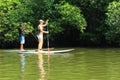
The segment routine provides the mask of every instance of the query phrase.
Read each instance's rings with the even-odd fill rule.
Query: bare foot
[[[21,52],[26,50],[23,49],[20,50]]]

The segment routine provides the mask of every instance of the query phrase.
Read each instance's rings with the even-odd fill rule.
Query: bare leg
[[[39,41],[38,48],[38,50],[39,52],[42,48],[43,44],[43,38],[40,38]]]
[[[23,51],[24,49],[24,45],[22,44],[20,44],[20,51]]]

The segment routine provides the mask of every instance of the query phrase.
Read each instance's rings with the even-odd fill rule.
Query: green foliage
[[[63,0],[60,1],[54,0],[47,1],[49,0],[39,1],[35,0],[37,3],[36,7],[37,6],[36,14],[35,15],[37,16],[37,20],[42,19],[40,18],[45,19],[49,19],[49,28],[51,39],[54,39],[55,37],[59,37],[57,36],[56,35],[64,31],[69,28],[69,26],[73,27],[77,29],[81,32],[84,32],[82,31],[86,28],[87,24],[82,14],[80,9],[78,7],[74,6],[71,5]]]
[[[67,0],[70,4],[80,7],[84,15],[87,22],[87,25],[85,33],[81,34],[81,40],[84,41],[85,36],[86,38],[87,41],[86,41],[89,45],[89,43],[93,43],[97,45],[104,45],[108,44],[106,43],[106,39],[105,35],[106,37],[106,32],[108,27],[106,25],[106,21],[105,23],[106,18],[106,14],[104,14],[108,11],[106,9],[110,2],[115,1],[120,1],[118,0]],[[86,37],[86,34],[90,34],[91,35],[87,35]],[[116,41],[115,39],[114,42]]]
[[[85,19],[81,13],[81,10],[77,7],[73,6],[66,2],[62,2],[61,4],[56,4],[56,8],[58,12],[60,15],[60,20],[61,24],[65,24],[61,26],[68,25],[70,25],[66,27],[70,28],[68,27],[71,26],[77,27],[77,29],[81,31],[82,33],[85,28],[86,28],[87,24],[85,20]]]
[[[13,41],[18,39],[18,27],[20,22],[24,22],[29,23],[28,25],[30,25],[30,22],[32,17],[29,16],[33,14],[33,13],[31,9],[32,9],[31,5],[33,4],[28,0],[23,1],[21,0],[22,1],[16,0],[1,0],[0,9],[1,9],[0,12],[0,20],[1,18],[0,24],[0,26],[1,30],[0,31],[1,35],[0,33],[1,37],[0,40],[3,40],[8,42],[9,41]]]
[[[50,35],[50,39],[53,40],[59,39],[61,37],[63,41],[72,40],[75,42],[77,41],[82,43],[84,46],[84,43],[90,45],[102,45],[104,44],[100,44],[103,43],[105,44],[106,41],[109,41],[110,44],[120,44],[120,18],[120,0],[0,0],[0,44],[8,42],[12,42],[17,41],[18,43],[18,31],[19,23],[22,22],[25,27],[26,30],[33,30],[33,33],[36,34],[37,32],[37,28],[39,19],[43,19],[44,20],[49,19],[49,26],[48,24]],[[29,37],[28,35],[27,38]]]
[[[120,24],[119,22],[120,20],[120,2],[115,2],[115,1],[111,3],[110,3],[108,7],[107,8],[107,13],[106,14],[108,18],[107,20],[107,24],[111,26],[116,26],[117,28]]]
[[[111,2],[107,8],[107,11],[106,16],[107,14],[106,24],[110,25],[109,26],[108,29],[106,33],[106,39],[111,43],[115,43],[120,44],[120,1],[118,2],[114,1],[112,2]]]

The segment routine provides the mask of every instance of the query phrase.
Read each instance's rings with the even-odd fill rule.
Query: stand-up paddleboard
[[[20,52],[20,50],[4,50],[4,52]],[[26,52],[28,51],[32,52],[37,50],[25,50]]]
[[[11,50],[7,49],[9,50],[4,50],[4,52],[20,52],[20,50],[16,49]],[[34,50],[26,50],[23,52],[29,52],[27,51],[31,52],[34,52],[38,50],[36,49],[32,49]],[[47,48],[45,48],[41,50],[45,50],[46,52]],[[50,50],[53,50],[55,48],[50,48]]]
[[[39,53],[46,54],[50,53],[50,54],[63,53],[69,52],[75,50],[73,49],[69,49],[65,50],[60,50],[48,51],[40,51],[42,52],[34,51],[21,51],[18,53],[25,54],[38,54]]]

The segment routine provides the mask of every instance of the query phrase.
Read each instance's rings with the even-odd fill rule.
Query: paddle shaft
[[[32,32],[31,33],[35,39],[37,42],[38,40]]]
[[[49,32],[47,35],[47,40],[48,52],[48,62],[50,59],[50,50],[49,45],[50,47],[49,40]],[[47,25],[47,27],[47,32],[49,29]]]
[[[47,41],[48,51],[49,49],[49,32],[47,35]],[[47,25],[47,27],[47,32],[49,29]]]

